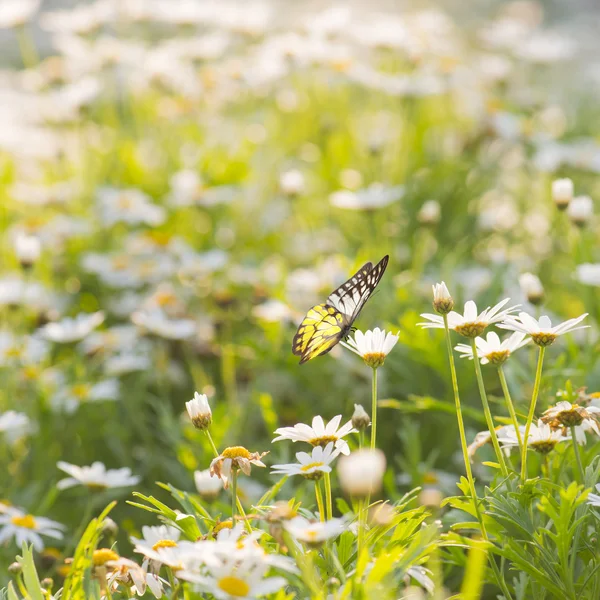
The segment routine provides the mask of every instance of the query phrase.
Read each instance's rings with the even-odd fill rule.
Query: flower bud
[[[38,237],[26,234],[19,234],[15,240],[15,252],[22,268],[27,269],[31,268],[39,258],[41,253],[41,243]]]
[[[207,396],[204,394],[200,395],[195,391],[194,398],[186,403],[186,408],[189,416],[196,428],[202,430],[206,430],[210,425],[212,421],[212,414]]]
[[[292,197],[302,194],[305,188],[305,184],[304,175],[298,170],[292,169],[281,174],[279,183],[281,191],[286,195]]]
[[[573,198],[574,188],[572,180],[568,178],[554,180],[552,183],[552,197],[557,207],[561,210],[566,210]]]
[[[8,571],[13,574],[17,574],[21,572],[22,568],[20,563],[15,561],[16,562],[11,563],[8,568]]]
[[[102,532],[106,535],[111,537],[115,537],[119,531],[119,527],[115,521],[109,517],[106,517],[102,524]]]
[[[47,590],[52,590],[54,583],[53,579],[49,577],[44,578],[40,581],[42,589]]]
[[[370,425],[371,421],[369,416],[364,409],[359,403],[354,405],[355,410],[352,416],[352,424],[354,428],[360,431],[364,430]]]
[[[573,223],[579,227],[585,226],[591,218],[593,214],[593,202],[590,196],[584,195],[573,198],[567,209],[567,214],[572,223]]]
[[[527,298],[528,302],[532,304],[537,305],[542,302],[544,295],[544,289],[540,280],[539,277],[531,273],[524,273],[519,276],[519,283],[522,291]]]
[[[338,464],[338,475],[341,487],[348,494],[355,497],[366,497],[378,492],[381,488],[386,466],[386,461],[384,453],[378,449],[372,450],[368,449],[364,449],[352,453],[348,456],[342,457]]]
[[[421,224],[426,225],[435,225],[439,223],[441,218],[441,210],[439,202],[435,200],[427,200],[421,207],[417,215],[417,219]]]
[[[448,314],[454,308],[454,302],[445,283],[441,282],[433,285],[433,294],[434,298],[433,303],[434,310],[440,314]]]

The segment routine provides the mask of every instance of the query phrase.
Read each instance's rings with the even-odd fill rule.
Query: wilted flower
[[[79,485],[83,485],[92,490],[100,490],[112,488],[136,485],[140,480],[140,478],[132,475],[130,468],[126,467],[118,469],[107,469],[103,463],[97,461],[90,466],[85,466],[81,467],[62,461],[57,462],[57,467],[72,477],[63,479],[57,483],[57,488],[62,490]]]
[[[552,183],[552,197],[555,203],[560,210],[565,210],[573,198],[574,188],[572,180],[568,178],[554,180]]]
[[[208,428],[212,421],[212,412],[206,395],[195,392],[194,398],[186,403],[186,407],[188,414],[194,425],[197,429],[204,430]]]
[[[600,436],[596,415],[600,414],[600,408],[592,406],[585,407],[565,401],[560,401],[554,406],[546,410],[541,417],[541,421],[548,424],[553,428],[579,426],[584,424]]]
[[[318,446],[314,447],[311,454],[304,452],[300,452],[296,453],[297,464],[281,464],[273,465],[271,473],[290,476],[295,475],[301,475],[307,479],[320,479],[324,473],[330,473],[332,469],[330,465],[340,453],[340,449],[335,449],[333,442],[329,442],[325,448]]]
[[[500,328],[524,333],[530,335],[533,340],[538,346],[545,347],[551,345],[556,339],[560,335],[576,330],[585,328],[590,326],[576,326],[589,315],[586,313],[576,318],[568,320],[556,326],[552,327],[550,318],[546,316],[542,316],[537,320],[525,312],[520,312],[518,317],[512,316],[506,316],[504,321],[497,326]]]
[[[390,331],[386,334],[385,330],[375,329],[364,333],[359,330],[355,331],[354,338],[349,337],[347,343],[342,340],[341,344],[356,354],[362,357],[365,363],[372,368],[377,368],[383,365],[386,358],[398,341],[399,334],[394,335]]]
[[[242,446],[227,447],[223,452],[210,463],[210,475],[220,477],[226,490],[228,488],[228,484],[232,469],[240,470],[246,475],[250,475],[252,464],[262,467],[266,466],[260,459],[270,452],[257,453],[257,452],[252,453]]]
[[[542,302],[544,295],[544,289],[539,277],[531,273],[524,273],[519,276],[519,283],[522,291],[529,303],[536,305]]]
[[[471,301],[466,302],[464,308],[464,316],[454,311],[448,312],[448,327],[453,330],[462,335],[469,338],[474,338],[482,334],[489,325],[500,322],[519,306],[517,305],[504,309],[502,308],[511,300],[507,298],[491,308],[487,307],[482,313],[478,314],[475,302]],[[424,328],[445,328],[444,319],[440,316],[426,313],[420,315],[431,322],[418,324]]]
[[[376,449],[362,449],[340,459],[338,466],[338,475],[341,487],[348,495],[359,497],[366,497],[379,491],[381,487],[386,467],[386,461],[384,453],[380,450]]]

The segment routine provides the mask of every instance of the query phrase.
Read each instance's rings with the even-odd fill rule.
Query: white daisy
[[[45,338],[56,343],[69,343],[82,340],[104,321],[104,313],[101,311],[93,313],[80,313],[74,318],[65,318],[60,321],[47,324],[39,330],[40,334]]]
[[[30,419],[26,414],[17,412],[12,410],[0,414],[0,433],[4,434],[6,440],[9,444],[13,444],[32,431],[32,425]]]
[[[600,263],[585,263],[577,266],[576,273],[576,279],[583,284],[593,286],[600,286]]]
[[[537,275],[528,272],[520,274],[519,279],[519,284],[522,292],[530,303],[535,305],[540,304],[544,296],[544,289],[540,279]]]
[[[36,336],[28,335],[18,336],[9,331],[0,331],[0,366],[29,365],[38,364],[44,361],[48,355],[51,345],[46,341]]]
[[[210,469],[206,469],[206,470],[194,472],[194,483],[199,494],[205,499],[210,500],[215,498],[223,488],[223,483],[221,479],[217,477],[212,477],[210,473]]]
[[[262,467],[267,467],[261,460],[268,452],[259,453],[255,452],[252,453],[242,446],[226,447],[220,455],[213,459],[210,465],[210,470],[211,476],[219,477],[223,482],[225,488],[227,490],[232,468],[236,468],[242,471],[246,475],[250,475],[252,464]]]
[[[558,325],[552,327],[551,321],[548,316],[542,316],[537,320],[525,312],[520,312],[518,317],[512,316],[506,316],[503,322],[497,325],[503,329],[521,332],[530,335],[534,342],[539,346],[545,347],[551,345],[556,339],[560,335],[573,331],[589,327],[577,325],[589,315],[586,313],[576,318],[568,320]]]
[[[567,177],[562,179],[557,179],[552,182],[552,198],[559,209],[564,210],[567,208],[574,195],[574,188],[573,181]]]
[[[72,385],[62,385],[53,394],[50,398],[50,403],[53,408],[58,411],[63,411],[69,414],[73,413],[83,404],[92,402],[115,401],[119,399],[120,389],[120,384],[118,380],[112,378],[99,381],[93,384],[84,383],[80,383]]]
[[[502,301],[493,307],[489,307],[479,314],[475,302],[471,301],[467,301],[464,306],[464,314],[462,315],[454,311],[449,312],[447,316],[448,324],[449,328],[466,337],[473,338],[482,334],[489,325],[500,322],[519,306],[518,304],[507,309],[502,308],[511,300],[507,298]],[[430,322],[418,324],[424,328],[436,328],[445,329],[444,320],[442,316],[426,313],[420,315],[424,318]]]
[[[348,336],[348,342],[341,341],[342,345],[356,354],[362,357],[366,364],[373,368],[377,368],[383,364],[387,356],[395,346],[399,338],[399,334],[394,335],[390,331],[386,334],[385,330],[375,328],[364,333],[358,329],[354,334],[354,338]]]
[[[42,0],[5,0],[0,7],[0,28],[9,28],[21,26],[30,21],[38,10]]]
[[[305,543],[310,546],[317,546],[330,539],[336,538],[347,529],[347,524],[345,520],[340,518],[336,518],[323,522],[314,522],[310,521],[304,517],[298,516],[291,520],[284,523],[285,529],[297,540]]]
[[[544,412],[541,418],[542,422],[550,424],[554,428],[586,425],[586,429],[590,429],[600,436],[597,419],[600,412],[600,408],[593,406],[584,407],[565,401],[560,401],[555,406],[551,407]]]
[[[146,526],[142,527],[142,539],[131,536],[130,540],[134,547],[134,551],[146,555],[148,554],[144,551],[156,551],[160,548],[172,548],[177,547],[181,534],[180,530],[174,527],[166,525],[161,525],[157,526]]]
[[[29,268],[39,259],[42,248],[40,240],[37,236],[26,234],[28,233],[19,233],[16,237],[14,242],[15,248],[15,253],[22,267]]]
[[[565,436],[561,429],[554,430],[548,425],[539,420],[537,425],[532,423],[527,440],[527,446],[542,454],[546,454],[553,450],[557,443],[570,440],[570,436]],[[511,431],[507,428],[506,433],[497,437],[502,447],[508,448],[520,445],[513,427]]]
[[[31,543],[38,552],[44,550],[44,543],[41,536],[44,536],[59,540],[63,538],[64,525],[44,517],[33,516],[13,507],[5,513],[0,515],[0,544],[7,542],[10,538],[14,538],[17,546],[21,547],[23,543]]]
[[[337,470],[340,485],[347,494],[358,497],[365,497],[378,492],[381,488],[386,468],[386,461],[384,453],[377,449],[363,449],[354,452],[347,456],[342,457],[339,462]]]
[[[294,442],[301,441],[306,442],[314,446],[320,446],[325,447],[330,442],[334,442],[335,446],[343,454],[349,454],[350,450],[348,444],[342,438],[351,433],[357,433],[350,421],[338,429],[342,415],[337,415],[325,426],[324,422],[321,416],[315,416],[312,421],[312,426],[304,424],[298,424],[292,427],[288,427],[278,428],[274,433],[279,435],[271,441],[290,440]]]
[[[295,475],[301,475],[308,479],[320,479],[324,473],[330,473],[332,469],[330,465],[340,453],[341,450],[334,448],[334,442],[329,442],[325,448],[318,446],[314,447],[311,454],[304,452],[300,452],[296,453],[297,463],[273,465],[271,473],[290,476]]]
[[[600,507],[600,484],[596,484],[595,488],[596,490],[599,494],[588,493],[587,502],[590,506]]]
[[[454,301],[444,281],[437,283],[432,286],[433,292],[433,306],[437,313],[444,314],[448,314],[454,308]]]
[[[93,490],[98,490],[135,485],[140,482],[140,478],[132,475],[130,468],[126,467],[118,469],[107,469],[103,463],[97,461],[90,466],[84,466],[80,467],[60,460],[57,464],[58,468],[70,475],[71,477],[63,479],[57,483],[57,488],[62,490],[79,485],[83,485]]]
[[[341,190],[334,192],[329,196],[329,200],[332,205],[336,207],[351,210],[373,210],[378,208],[382,208],[400,200],[404,195],[405,191],[404,186],[400,185],[396,186],[386,186],[380,183],[373,183],[369,187],[354,191],[346,190]]]
[[[469,458],[472,462],[476,451],[487,443],[491,443],[491,435],[488,429],[477,433],[472,443],[468,447],[467,451]],[[517,440],[517,444],[520,445],[518,438],[515,433],[515,429],[513,425],[504,425],[495,429],[498,439],[513,439]],[[525,430],[525,426],[519,426],[519,433],[522,440]],[[504,449],[507,456],[510,452],[510,448],[508,447]]]
[[[152,203],[149,197],[139,189],[119,189],[106,187],[99,189],[97,199],[101,220],[106,226],[111,226],[119,222],[123,222],[132,225],[143,224],[153,226],[161,225],[166,220],[166,213],[163,208]]]
[[[480,359],[481,364],[486,364],[490,363],[498,365],[504,363],[514,351],[529,343],[530,338],[526,338],[526,334],[522,332],[515,332],[502,341],[495,332],[488,332],[485,340],[481,337],[474,338],[477,348],[477,354]],[[461,354],[461,358],[466,358],[473,359],[473,348],[469,345],[463,344],[459,344],[454,348]]]
[[[132,314],[131,319],[134,324],[144,329],[153,334],[166,339],[175,339],[180,340],[190,338],[196,333],[197,325],[195,321],[190,319],[170,319],[162,310],[154,309],[155,310],[144,311],[140,310]]]
[[[572,199],[567,208],[567,214],[571,221],[577,226],[582,227],[590,220],[593,215],[593,201],[591,197],[586,195],[580,195],[582,196],[577,196]]]
[[[187,412],[195,427],[201,430],[206,430],[212,421],[212,412],[206,395],[195,392],[194,398],[186,403]]]

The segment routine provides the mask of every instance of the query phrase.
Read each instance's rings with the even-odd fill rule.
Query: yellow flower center
[[[245,448],[241,446],[236,446],[232,447],[229,447],[222,451],[222,456],[225,458],[233,459],[237,458],[241,458],[250,459],[250,452]]]
[[[127,195],[122,193],[119,197],[118,202],[118,207],[123,210],[127,210],[132,207],[132,203],[131,198]]]
[[[173,540],[163,539],[164,540],[160,540],[155,544],[152,547],[153,550],[156,551],[161,548],[163,548],[176,547],[178,543]]]
[[[234,576],[228,576],[221,578],[218,582],[219,589],[232,596],[237,597],[246,597],[250,591],[250,587],[246,582],[239,578]]]
[[[15,516],[11,518],[11,523],[19,527],[35,530],[37,526],[34,516],[28,514],[23,516]]]
[[[92,559],[95,566],[101,566],[105,564],[109,561],[115,561],[119,559],[119,555],[111,549],[107,548],[102,548],[94,551]]]
[[[301,467],[301,471],[305,472],[309,471],[313,468],[317,467],[324,466],[325,463],[321,462],[314,462],[305,465]]]
[[[117,256],[113,257],[112,261],[112,267],[116,270],[124,270],[128,267],[130,263],[129,259],[126,255]]]
[[[456,332],[466,337],[470,338],[474,338],[482,334],[485,330],[487,326],[487,323],[474,321],[476,322],[468,322],[458,325],[454,328]]]
[[[333,442],[337,442],[339,437],[331,435],[332,436],[324,436],[311,439],[309,442],[313,447],[316,446],[326,447],[328,443]]]
[[[155,295],[155,299],[158,305],[162,307],[176,304],[177,300],[176,296],[174,294],[167,292],[160,292]]]
[[[33,366],[30,365],[23,368],[22,372],[24,377],[27,379],[32,380],[36,379],[39,375],[39,370],[37,367]]]
[[[90,390],[90,386],[86,384],[75,384],[71,390],[74,396],[81,400],[85,399],[89,396]]]
[[[22,356],[23,352],[21,348],[15,346],[8,348],[5,352],[5,356],[8,358],[19,358]]]
[[[552,344],[556,339],[557,335],[553,333],[541,333],[537,333],[530,335],[535,344],[542,347],[546,347]]]
[[[155,244],[162,246],[167,246],[171,240],[171,236],[169,233],[156,231],[157,232],[151,232],[147,234],[147,237],[151,239]]]
[[[98,482],[89,482],[85,484],[87,488],[91,491],[98,491],[107,489],[108,486],[106,484]]]
[[[423,477],[423,483],[428,484],[434,484],[439,482],[439,480],[436,474],[432,472],[427,472]]]
[[[542,454],[546,454],[553,450],[557,442],[553,440],[543,440],[541,441],[529,443],[529,446],[537,452]]]
[[[491,364],[496,364],[496,365],[504,363],[508,358],[510,356],[510,352],[507,350],[497,351],[491,352],[484,356],[486,357]]]
[[[386,357],[385,353],[379,352],[369,353],[363,355],[363,359],[367,366],[374,368],[378,368],[383,365]]]

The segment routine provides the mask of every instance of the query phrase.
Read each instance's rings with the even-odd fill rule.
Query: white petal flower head
[[[69,343],[82,340],[104,321],[104,313],[101,311],[93,313],[80,313],[74,318],[65,318],[57,322],[49,323],[40,329],[41,336],[49,340],[58,343]]]
[[[385,359],[397,343],[400,334],[395,335],[390,332],[387,333],[379,328],[375,328],[364,333],[359,330],[355,331],[354,338],[349,337],[347,343],[342,341],[342,345],[356,354],[362,357],[366,364],[373,368],[377,368],[383,365]]]
[[[507,298],[494,306],[487,308],[479,314],[475,302],[471,301],[467,301],[464,306],[464,314],[460,314],[454,311],[448,312],[447,319],[449,328],[466,337],[473,338],[482,334],[489,325],[497,323],[504,319],[520,305],[517,305],[504,309],[504,306],[511,300]],[[418,325],[424,328],[445,328],[444,320],[442,316],[427,313],[420,315],[429,321]]]
[[[565,401],[559,401],[556,405],[551,407],[544,412],[541,419],[545,423],[550,424],[553,428],[564,427],[578,427],[585,423],[587,429],[594,431],[598,435],[600,435],[597,420],[600,413],[600,408],[593,406],[585,407]]]
[[[352,453],[348,456],[343,457],[338,464],[338,475],[341,487],[347,493],[352,496],[359,497],[366,497],[379,491],[381,487],[386,468],[386,461],[384,453],[379,450],[362,449]]]
[[[196,489],[200,495],[205,499],[210,500],[214,499],[220,492],[223,488],[223,483],[221,479],[217,477],[212,477],[210,473],[210,469],[206,469],[206,470],[194,472],[194,481]]]
[[[586,285],[595,286],[600,287],[600,263],[585,263],[577,266],[576,275],[576,279],[580,282]]]
[[[475,338],[477,350],[477,354],[482,365],[490,363],[496,365],[502,364],[510,357],[513,352],[527,344],[531,340],[522,332],[515,332],[502,341],[495,332],[488,332],[485,339],[480,337]],[[461,354],[461,358],[466,358],[473,359],[473,350],[471,346],[464,344],[459,344],[454,348]]]
[[[444,281],[437,283],[432,286],[433,290],[433,305],[435,310],[440,314],[448,314],[454,308],[454,301]]]
[[[95,462],[90,466],[86,466],[80,467],[60,460],[57,464],[58,468],[71,476],[62,480],[57,483],[57,488],[62,490],[79,485],[83,485],[92,490],[100,490],[111,488],[130,486],[137,484],[140,480],[138,476],[133,476],[130,469],[126,467],[119,469],[107,469],[103,463],[99,462]]]
[[[340,453],[339,449],[335,447],[333,442],[329,442],[325,448],[318,446],[314,447],[311,454],[304,452],[299,452],[295,454],[299,463],[272,465],[272,474],[287,475],[287,476],[298,475],[302,475],[304,478],[316,480],[321,478],[324,473],[330,473],[332,469],[330,465]]]
[[[130,539],[134,547],[134,551],[145,555],[149,551],[156,551],[160,548],[170,548],[177,547],[181,532],[175,527],[164,525],[159,526],[146,526],[142,527],[142,538],[140,539],[132,536]]]
[[[21,510],[13,507],[10,511],[0,515],[0,544],[4,544],[13,537],[18,547],[21,547],[23,543],[32,544],[35,550],[39,552],[44,549],[44,543],[41,536],[44,536],[59,540],[63,538],[62,530],[66,528],[61,524],[45,517],[39,517],[28,514]]]
[[[579,227],[585,226],[589,221],[593,215],[593,201],[591,197],[586,195],[574,197],[567,209],[567,214],[572,222]]]
[[[296,539],[305,543],[309,546],[319,546],[326,541],[337,537],[348,528],[345,519],[334,518],[324,522],[312,522],[303,517],[299,516],[291,520],[284,523],[285,529]]]
[[[279,435],[271,441],[275,442],[283,440],[290,440],[293,442],[302,441],[311,444],[313,447],[318,446],[326,447],[329,442],[333,442],[335,446],[343,454],[350,454],[349,444],[342,438],[349,434],[358,432],[353,428],[351,420],[341,427],[339,425],[341,421],[342,415],[336,415],[326,426],[321,416],[315,416],[312,421],[312,426],[304,424],[298,424],[292,427],[287,427],[279,428],[274,432]]]
[[[204,430],[208,428],[212,421],[212,412],[206,395],[195,392],[194,398],[186,403],[186,407],[188,414],[194,425],[197,429]]]
[[[540,304],[544,296],[544,288],[538,276],[534,274],[526,272],[521,274],[519,277],[519,283],[521,290],[531,304],[535,305]]]
[[[538,420],[538,424],[532,424],[527,440],[527,446],[542,454],[546,454],[553,450],[557,443],[570,440],[570,437],[563,435],[562,429],[553,430],[549,425],[545,424],[542,420]],[[518,441],[516,435],[510,435],[499,440],[503,447],[509,447],[518,445]]]
[[[588,316],[588,312],[576,318],[568,320],[560,324],[553,327],[549,316],[542,316],[538,320],[524,312],[520,312],[518,317],[512,316],[506,316],[503,322],[498,325],[500,328],[524,333],[530,335],[533,340],[538,346],[543,347],[551,345],[559,335],[588,327],[578,325]]]
[[[140,310],[132,314],[131,319],[135,325],[159,337],[167,339],[181,340],[190,338],[196,333],[197,325],[195,321],[190,319],[171,319],[160,309],[148,310],[150,311]]]
[[[596,484],[595,488],[598,493],[599,494],[594,494],[592,493],[588,494],[587,503],[592,506],[596,507],[600,507],[600,484]]]
[[[404,186],[385,186],[380,183],[373,183],[368,187],[353,192],[348,190],[339,190],[330,194],[329,201],[333,206],[349,210],[373,210],[387,206],[392,203],[400,200],[404,195],[405,191]]]
[[[30,21],[39,8],[42,0],[4,0],[0,8],[0,29],[5,28],[11,28],[21,26]]]
[[[562,179],[557,179],[552,182],[552,198],[559,209],[564,210],[566,209],[573,198],[574,192],[574,188],[573,181],[567,177]]]

